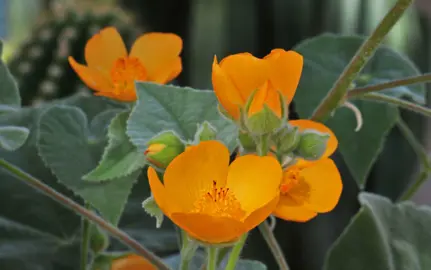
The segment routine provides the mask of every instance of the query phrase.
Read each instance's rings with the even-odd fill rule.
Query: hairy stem
[[[414,0],[398,0],[394,6],[386,15],[374,31],[361,46],[335,83],[332,88],[313,113],[311,119],[317,121],[322,121],[326,119],[331,112],[344,102],[345,97],[350,85],[358,75],[359,73],[374,53],[387,34],[392,28],[412,2]]]
[[[0,159],[0,168],[2,168],[13,176],[22,181],[56,201],[65,207],[73,211],[77,214],[100,226],[103,229],[123,243],[132,249],[138,254],[144,257],[161,270],[170,270],[168,266],[158,257],[141,245],[141,244],[119,229],[103,219],[91,211],[80,205],[74,201],[66,197],[62,194],[56,191],[36,178],[23,171],[17,167],[3,159]]]
[[[239,259],[240,254],[248,236],[248,233],[247,233],[243,235],[242,235],[238,242],[236,243],[232,249],[231,253],[229,257],[228,262],[225,268],[225,270],[234,270]]]
[[[369,93],[394,88],[400,86],[402,86],[422,83],[429,82],[431,81],[431,74],[422,74],[424,75],[414,76],[398,80],[394,80],[389,82],[362,87],[359,87],[351,90],[347,92],[347,98],[358,96]]]
[[[290,269],[288,265],[284,255],[267,221],[264,221],[258,226],[261,233],[263,237],[270,249],[273,255],[279,266],[279,270],[288,270]]]

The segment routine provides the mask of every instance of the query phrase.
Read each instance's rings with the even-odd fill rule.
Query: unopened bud
[[[154,165],[160,168],[166,168],[173,159],[180,154],[185,151],[185,146],[183,142],[171,131],[167,131],[156,136],[147,142],[148,147],[144,154],[146,155],[148,161]]]
[[[104,251],[109,245],[109,236],[97,226],[96,225],[92,225],[91,229],[90,246],[91,250],[96,254],[97,254]]]
[[[295,151],[298,156],[306,160],[317,160],[322,157],[327,147],[327,143],[331,135],[312,130],[306,130],[301,133],[299,144]]]
[[[267,134],[273,132],[280,127],[282,123],[282,119],[277,116],[274,111],[265,104],[262,110],[256,113],[247,118],[246,122],[246,126],[249,131],[257,135]]]
[[[248,132],[239,131],[238,138],[239,141],[243,149],[247,152],[256,152],[256,148],[257,148],[255,141],[251,135],[252,134],[246,133]]]
[[[195,136],[195,140],[198,142],[211,140],[215,140],[216,138],[217,132],[216,128],[212,126],[209,122],[205,121],[204,123],[199,126]]]
[[[287,125],[275,132],[272,138],[273,141],[276,147],[277,152],[284,155],[288,154],[296,149],[299,144],[301,136],[300,136],[298,127],[294,126]]]

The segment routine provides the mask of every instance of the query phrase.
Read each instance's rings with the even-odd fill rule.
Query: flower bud
[[[296,149],[299,144],[301,136],[300,136],[298,127],[289,125],[285,125],[280,129],[276,131],[272,137],[272,139],[276,147],[277,152],[284,155],[288,154]]]
[[[256,143],[253,138],[249,133],[241,131],[239,131],[238,138],[239,141],[243,149],[247,152],[256,152],[256,147],[257,149]]]
[[[90,246],[91,250],[96,254],[97,254],[106,250],[110,243],[109,244],[109,239],[108,235],[97,226],[96,225],[92,225],[91,229]]]
[[[301,134],[299,144],[295,151],[298,156],[306,160],[317,160],[322,157],[327,147],[327,143],[329,139],[330,135],[313,130],[304,130]]]
[[[257,135],[267,134],[273,132],[280,127],[282,123],[282,119],[277,116],[265,103],[263,109],[247,118],[245,124],[248,130],[253,133]]]
[[[173,159],[180,154],[185,150],[185,146],[183,142],[171,131],[167,131],[156,136],[147,142],[148,147],[144,154],[146,155],[148,161],[154,165],[160,168],[166,168]]]
[[[199,142],[203,141],[214,140],[216,139],[217,132],[216,128],[212,126],[209,122],[206,121],[202,123],[204,124],[199,125],[198,129],[195,135],[195,141]]]

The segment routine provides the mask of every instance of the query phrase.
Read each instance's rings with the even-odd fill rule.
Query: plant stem
[[[216,270],[217,268],[217,257],[218,249],[215,247],[208,247],[207,250],[207,270]]]
[[[3,159],[0,159],[0,167],[16,178],[22,181],[56,201],[65,207],[73,211],[77,214],[100,226],[100,227],[132,249],[139,255],[144,257],[161,270],[170,270],[168,266],[159,258],[140,244],[140,243],[133,239],[127,234],[103,219],[94,213],[58,192],[34,177],[23,171],[17,167]]]
[[[269,134],[258,135],[258,141],[256,144],[257,148],[256,151],[259,156],[266,156],[270,148],[269,142],[270,136]]]
[[[261,233],[272,253],[279,266],[279,270],[288,270],[290,269],[285,259],[285,257],[267,221],[264,221],[258,226]]]
[[[81,270],[85,270],[87,269],[89,253],[89,249],[91,233],[91,228],[90,223],[88,219],[84,217],[82,217],[81,226],[82,226],[81,253]],[[91,206],[90,205],[89,203],[85,203],[85,209],[89,210]]]
[[[414,76],[398,80],[396,80],[379,84],[356,88],[349,91],[346,93],[347,98],[358,96],[372,92],[375,92],[400,86],[410,85],[415,84],[429,82],[431,81],[431,74],[422,74],[424,75]]]
[[[189,270],[189,264],[193,257],[198,247],[198,244],[194,241],[189,239],[186,233],[182,230],[181,231],[182,246],[181,249],[181,258],[180,269],[183,270]]]
[[[421,186],[422,184],[426,182],[431,172],[430,168],[426,169],[424,168],[421,172],[418,177],[409,187],[403,194],[399,199],[398,201],[404,201],[408,200],[413,197],[413,196]]]
[[[406,123],[401,119],[399,119],[397,125],[399,129],[411,146],[415,152],[419,159],[423,167],[423,168],[418,177],[409,187],[402,195],[399,199],[399,201],[404,201],[410,199],[417,191],[420,187],[428,178],[431,172],[431,165],[430,160],[427,153]]]
[[[228,262],[225,268],[225,270],[234,270],[239,259],[240,254],[248,236],[248,233],[244,233],[246,234],[242,235],[238,242],[236,243],[232,249],[231,253],[229,257]]]
[[[431,109],[419,105],[412,102],[411,102],[397,98],[385,95],[376,93],[369,93],[367,94],[363,94],[365,95],[355,97],[355,98],[373,101],[386,103],[396,105],[402,108],[421,114],[427,117],[431,117]]]
[[[374,53],[387,34],[392,28],[412,2],[414,0],[398,0],[391,10],[389,11],[374,31],[361,46],[335,83],[332,88],[313,113],[310,119],[317,121],[322,121],[326,119],[330,113],[340,105],[344,100],[349,87],[353,81]]]

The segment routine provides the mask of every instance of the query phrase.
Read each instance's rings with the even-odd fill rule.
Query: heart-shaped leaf
[[[61,105],[57,105],[50,108],[41,116],[39,130],[38,147],[39,153],[45,163],[53,172],[57,176],[58,180],[89,203],[98,210],[99,210],[102,216],[114,224],[118,222],[128,196],[135,181],[140,172],[135,173],[110,182],[92,183],[82,180],[83,176],[95,167],[96,167],[100,156],[100,151],[104,148],[100,144],[92,145],[91,133],[88,127],[88,121],[86,116],[80,108]]]
[[[343,108],[336,110],[335,115],[325,123],[335,132],[339,142],[339,150],[359,186],[363,186],[373,164],[381,151],[385,141],[385,137],[395,124],[398,117],[398,111],[395,107],[383,104],[377,104],[365,101],[356,100],[352,102],[361,110],[364,124],[360,132],[355,132],[356,120],[353,114],[350,110]],[[331,34],[326,34],[303,41],[294,49],[304,56],[304,66],[301,80],[294,99],[296,108],[301,118],[308,118],[319,103],[326,95],[360,46],[364,42],[364,38],[356,36],[339,36]],[[361,82],[362,85],[402,78],[420,74],[416,67],[405,57],[387,47],[383,46],[378,49],[373,57],[361,72],[367,78],[367,83]],[[384,91],[385,94],[399,97],[404,96],[416,100],[423,100],[425,91],[423,86],[418,85],[404,87],[402,92],[398,89],[391,89]]]
[[[127,125],[127,132],[133,144],[142,152],[147,148],[146,143],[153,137],[161,132],[168,130],[174,131],[184,140],[192,141],[198,128],[198,124],[208,121],[213,126],[217,129],[217,139],[221,140],[232,150],[236,145],[236,127],[233,123],[226,119],[218,112],[217,105],[217,99],[213,92],[214,91],[198,90],[186,87],[179,87],[168,85],[162,85],[151,83],[136,83],[138,100],[132,112]]]
[[[362,193],[359,197],[362,208],[332,247],[327,255],[324,270],[353,270],[374,269],[397,270],[413,269],[422,270],[431,269],[431,233],[429,229],[431,222],[431,208],[424,206],[417,206],[410,202],[405,202],[394,204],[384,197],[369,193]]]

